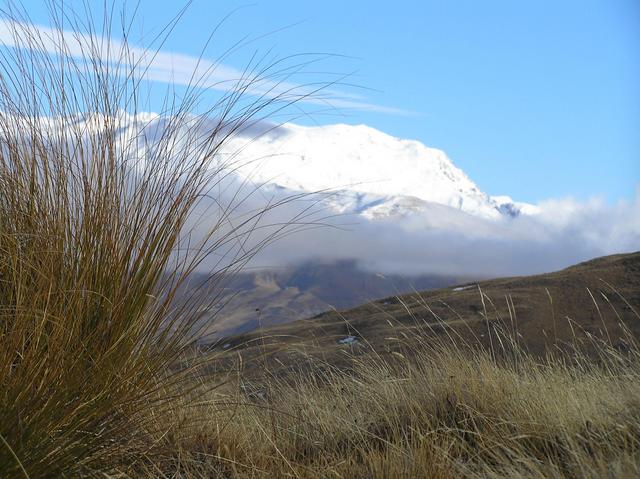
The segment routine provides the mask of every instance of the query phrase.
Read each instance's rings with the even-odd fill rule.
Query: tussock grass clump
[[[210,72],[193,76],[193,84],[180,90],[180,103],[170,94],[159,119],[138,114],[146,70],[154,53],[128,47],[124,23],[121,43],[109,43],[114,23],[97,26],[52,1],[52,29],[46,30],[30,28],[28,18],[12,3],[3,12],[3,26],[12,40],[1,47],[0,78],[0,477],[84,476],[133,467],[138,458],[154,455],[149,435],[170,397],[187,392],[186,375],[168,368],[192,342],[202,325],[202,311],[219,299],[214,291],[208,294],[186,293],[189,274],[213,253],[228,259],[217,261],[216,275],[209,286],[244,264],[265,240],[253,245],[247,239],[266,210],[274,206],[247,213],[232,224],[233,212],[245,196],[239,193],[231,204],[215,203],[216,191],[234,167],[232,158],[219,155],[228,137],[259,120],[266,110],[280,108],[297,100],[295,91],[269,92],[250,100],[244,93],[266,79],[272,88],[289,75],[283,62],[271,67],[256,61],[200,117],[190,114],[191,107],[203,108],[199,92]],[[198,236],[192,235],[194,210],[207,219],[198,223]],[[147,122],[156,119],[163,126],[149,131]]]

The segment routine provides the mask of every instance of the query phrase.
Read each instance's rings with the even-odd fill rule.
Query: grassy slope
[[[395,338],[404,342],[412,337],[443,336],[454,335],[463,342],[496,347],[496,331],[510,332],[510,336],[517,337],[519,346],[539,356],[552,346],[570,350],[574,341],[587,342],[583,346],[589,349],[593,340],[589,336],[601,339],[618,349],[625,349],[627,329],[635,336],[640,335],[640,324],[633,309],[640,310],[640,252],[599,258],[557,272],[527,277],[504,278],[463,285],[467,289],[446,288],[384,299],[349,310],[325,313],[310,319],[230,338],[224,343],[246,351],[247,357],[256,354],[257,347],[274,342],[281,350],[283,343],[292,346],[303,343],[306,351],[327,357],[339,357],[345,346],[338,344],[338,340],[348,335],[361,337],[379,352],[394,348]],[[280,353],[280,359],[286,363],[287,353]]]
[[[530,314],[526,332],[532,352],[524,350],[525,340],[514,329],[498,327],[501,320],[491,321],[494,346],[479,335],[477,343],[455,335],[462,322],[448,309],[454,325],[437,330],[417,326],[408,311],[444,297],[455,297],[459,308],[479,292],[457,295],[445,290],[432,292],[416,303],[366,305],[338,316],[328,315],[277,330],[297,336],[248,337],[253,343],[231,348],[210,365],[195,403],[179,403],[161,431],[166,460],[152,466],[171,477],[540,477],[638,477],[640,470],[640,355],[635,338],[640,317],[624,302],[611,302],[628,328],[622,328],[603,314],[602,333],[588,340],[576,324],[566,343],[549,341],[546,356],[536,349],[543,325],[547,328],[548,313]],[[558,314],[572,314],[577,322],[591,319],[591,295],[581,296],[581,290],[590,285],[595,298],[600,278],[613,283],[637,301],[638,254],[604,258],[548,275],[483,282],[482,289],[502,295],[509,290],[517,309],[519,300],[531,302],[530,311],[537,300],[546,306],[536,289],[550,290]],[[346,333],[344,320],[354,316],[361,330],[374,333],[371,344],[362,339],[357,346],[336,345],[336,338]],[[390,310],[404,314],[394,328],[385,321]],[[232,357],[244,359],[242,367],[234,370]],[[323,331],[330,335],[302,338]],[[411,333],[403,339],[403,323]],[[557,322],[558,337],[566,333]],[[212,376],[219,387],[210,390]],[[393,334],[397,340],[382,339]]]
[[[167,460],[154,466],[173,477],[519,477],[637,477],[640,472],[640,392],[638,367],[622,363],[606,368],[586,367],[572,368],[556,363],[538,364],[522,355],[516,364],[498,366],[486,354],[466,355],[454,350],[416,352],[411,360],[357,360],[354,371],[348,375],[329,370],[318,382],[299,375],[292,384],[269,380],[249,395],[219,392],[202,397],[201,407],[176,407],[174,428],[163,436]]]

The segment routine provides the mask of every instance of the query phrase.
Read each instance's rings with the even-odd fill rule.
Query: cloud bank
[[[285,236],[262,250],[252,261],[251,266],[262,268],[279,267],[308,261],[331,262],[341,260],[355,260],[365,269],[382,274],[393,273],[406,275],[437,274],[489,277],[534,274],[557,270],[576,263],[600,256],[640,250],[640,186],[634,199],[611,205],[600,199],[581,202],[570,199],[551,200],[541,203],[539,214],[494,220],[476,217],[446,206],[429,204],[423,210],[403,216],[377,220],[368,219],[356,214],[349,214],[328,218],[322,216],[332,213],[325,205],[326,199],[310,196],[301,201],[289,203],[266,214],[261,224],[282,224],[306,209],[311,201],[316,201],[314,214],[305,218],[308,223],[316,221],[325,225],[317,227],[310,224],[302,231]],[[259,208],[265,197],[259,193],[246,206]],[[272,229],[266,228],[255,233],[252,242],[260,241]]]

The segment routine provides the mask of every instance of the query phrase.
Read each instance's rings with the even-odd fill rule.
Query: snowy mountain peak
[[[418,141],[399,139],[364,125],[353,126],[342,124],[314,127],[286,124],[247,143],[245,138],[235,138],[229,146],[239,148],[243,141],[241,156],[248,162],[252,159],[265,158],[257,165],[253,163],[240,169],[240,173],[261,182],[274,182],[288,189],[306,191],[336,189],[371,195],[380,198],[394,198],[395,208],[388,207],[389,212],[398,210],[397,205],[403,203],[415,207],[417,201],[445,205],[474,215],[490,218],[515,216],[521,213],[524,205],[516,203],[505,197],[490,197],[484,193],[440,150],[428,147]],[[369,216],[379,217],[385,209],[378,203]],[[399,202],[398,197],[411,198]],[[360,213],[364,213],[360,205]]]
[[[516,202],[505,196],[490,197],[479,189],[477,185],[440,150],[428,147],[418,141],[397,138],[366,125],[337,124],[312,127],[289,123],[278,126],[264,124],[250,125],[244,132],[234,134],[229,138],[219,156],[224,159],[231,158],[230,166],[235,174],[249,182],[297,192],[334,192],[326,202],[336,212],[358,214],[370,219],[402,216],[427,209],[434,204],[449,207],[474,216],[492,219],[507,218],[536,212],[536,206]],[[145,156],[149,146],[163,140],[163,131],[178,128],[171,141],[176,149],[176,155],[198,155],[199,135],[207,136],[219,126],[216,121],[195,117],[172,123],[170,119],[151,113],[140,113],[133,115],[123,113],[114,118],[112,125],[120,132],[122,145],[139,145],[140,149],[137,154]],[[94,115],[82,115],[71,120],[84,131],[91,132],[103,127],[104,121]],[[63,119],[53,118],[48,120],[53,129]],[[139,142],[141,133],[145,140]]]

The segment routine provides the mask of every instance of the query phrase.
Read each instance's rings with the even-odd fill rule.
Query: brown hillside
[[[585,351],[593,350],[592,345],[603,340],[624,352],[628,333],[640,338],[640,322],[634,310],[640,312],[640,252],[598,258],[557,272],[525,277],[502,278],[384,299],[347,310],[324,313],[313,318],[230,338],[213,347],[232,352],[242,351],[245,358],[264,353],[282,367],[299,364],[299,351],[303,350],[305,355],[323,358],[333,363],[339,360],[341,351],[374,350],[381,353],[402,350],[402,346],[415,337],[443,336],[496,349],[505,348],[499,343],[504,336],[499,331],[517,339],[519,345],[536,354],[559,348],[570,349],[577,344]]]

